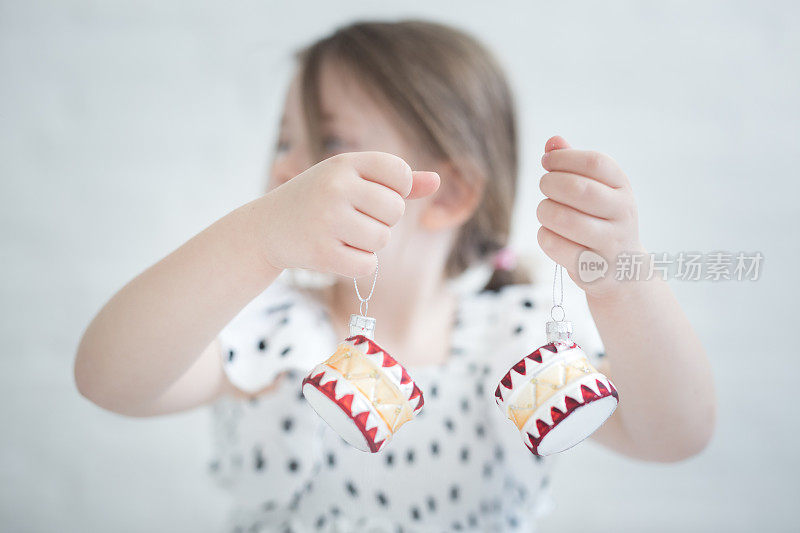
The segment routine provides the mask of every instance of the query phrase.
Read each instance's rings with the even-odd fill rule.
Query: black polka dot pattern
[[[459,499],[460,491],[460,487],[457,485],[452,485],[449,491],[450,498],[452,501],[456,501]]]
[[[265,470],[266,462],[261,449],[257,449],[255,452],[254,462],[254,466],[255,470],[260,471]]]
[[[434,497],[433,496],[429,496],[426,500],[427,507],[430,512],[435,512],[436,510],[436,501]]]
[[[469,448],[465,447],[463,447],[460,451],[460,458],[462,462],[468,462],[470,457],[470,452]]]
[[[422,416],[408,423],[379,454],[365,454],[350,447],[317,417],[304,399],[299,382],[308,369],[334,351],[336,343],[311,351],[304,345],[317,331],[328,327],[325,313],[302,316],[310,304],[302,297],[256,310],[262,325],[223,339],[222,363],[234,383],[248,372],[257,375],[264,368],[281,377],[277,387],[249,402],[230,401],[225,411],[214,406],[216,435],[227,447],[209,463],[208,472],[242,495],[259,494],[257,519],[239,524],[243,531],[317,531],[330,533],[337,530],[426,531],[531,531],[531,518],[549,484],[549,461],[530,454],[494,404],[493,391],[502,368],[526,349],[546,320],[547,308],[526,290],[506,289],[462,303],[451,339],[451,356],[442,367],[408,368],[427,398]],[[304,367],[296,362],[309,351],[313,353]],[[604,351],[599,344],[590,352],[596,359]],[[575,331],[586,331],[582,322]]]

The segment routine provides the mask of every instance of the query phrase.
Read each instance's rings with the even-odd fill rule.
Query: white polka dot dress
[[[244,391],[255,392],[279,379],[274,391],[255,400],[222,399],[213,408],[215,455],[209,465],[213,476],[233,494],[229,531],[361,533],[471,531],[475,532],[534,531],[536,519],[550,504],[547,489],[552,460],[533,456],[522,443],[518,430],[497,412],[492,391],[509,366],[544,342],[544,324],[548,320],[550,288],[516,285],[498,291],[461,296],[451,342],[451,355],[442,366],[406,366],[425,396],[425,407],[380,453],[368,454],[350,447],[316,415],[301,395],[302,376],[334,350],[338,341],[325,312],[313,299],[282,284],[275,284],[247,306],[221,333],[224,369],[232,383]],[[575,316],[580,306],[570,301],[570,318],[575,324],[575,339],[591,357],[603,354],[599,338],[583,303],[583,320]]]

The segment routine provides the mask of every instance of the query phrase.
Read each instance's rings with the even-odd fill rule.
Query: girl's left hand
[[[546,197],[537,207],[537,217],[542,225],[538,233],[538,242],[545,254],[565,268],[574,282],[592,297],[605,297],[617,292],[623,282],[615,280],[617,256],[622,253],[634,254],[645,253],[639,239],[637,208],[628,178],[612,158],[602,153],[572,149],[562,137],[554,136],[546,144],[542,165],[547,172],[540,179],[540,188]],[[579,258],[587,249],[602,256],[608,266],[604,276],[592,281],[582,281],[579,271]],[[647,276],[646,265],[642,265],[643,275]],[[589,254],[583,254],[583,261]]]

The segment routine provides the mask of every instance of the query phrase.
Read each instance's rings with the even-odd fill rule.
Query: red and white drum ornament
[[[351,314],[350,325],[351,336],[339,344],[334,354],[324,362],[313,368],[303,381],[303,395],[321,418],[349,444],[362,451],[375,453],[383,449],[402,425],[415,417],[422,407],[424,402],[422,393],[404,368],[374,341],[375,319],[367,316],[368,302],[373,293],[377,276],[377,255],[376,268],[371,291],[366,298],[361,298],[355,278],[354,283],[360,304],[360,314]]]
[[[504,414],[520,431],[524,443],[534,455],[545,456],[566,450],[581,442],[593,433],[611,416],[618,404],[618,393],[611,381],[591,365],[582,349],[571,339],[572,323],[564,320],[563,305],[563,272],[561,302],[554,305],[551,313],[552,321],[546,323],[547,344],[535,350],[515,364],[501,380],[495,391],[495,400]],[[558,308],[561,312],[561,320],[556,320],[554,314]]]

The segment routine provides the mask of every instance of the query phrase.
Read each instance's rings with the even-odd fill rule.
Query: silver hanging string
[[[361,296],[356,277],[353,278],[354,285],[357,297],[359,301],[359,311],[360,315],[366,317],[368,309],[368,300],[372,297],[378,277],[378,258],[376,253],[372,252],[375,258],[375,269],[372,284],[369,293],[365,298]]]
[[[551,319],[556,322],[564,321],[566,316],[565,310],[563,306],[564,298],[563,268],[560,264],[556,264],[554,274],[552,295],[553,305],[550,311]],[[561,313],[561,318],[557,319],[555,315],[557,308]],[[560,291],[558,297],[558,299],[556,289],[558,284]]]

